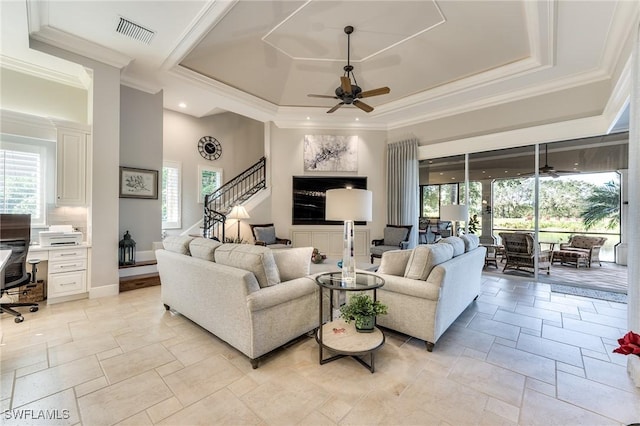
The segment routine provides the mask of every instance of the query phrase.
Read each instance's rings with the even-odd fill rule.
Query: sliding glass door
[[[621,191],[624,187],[624,175],[628,161],[628,132],[611,135],[489,151],[422,161],[420,166],[421,202],[420,217],[429,221],[440,220],[440,207],[449,204],[468,204],[469,216],[467,222],[460,224],[463,231],[478,234],[482,244],[501,245],[500,232],[531,232],[539,243],[539,250],[558,251],[561,244],[567,244],[576,235],[602,238],[604,242],[599,255],[599,262],[616,262],[616,246],[623,242],[623,225],[621,221]],[[547,275],[545,270],[538,275],[543,280],[554,280],[554,273]],[[558,262],[555,267],[566,266]],[[599,268],[599,263],[590,266]]]

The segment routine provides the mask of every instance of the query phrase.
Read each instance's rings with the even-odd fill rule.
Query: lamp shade
[[[468,209],[466,205],[451,204],[449,205],[442,205],[440,208],[440,220],[457,221],[468,221]]]
[[[372,221],[372,192],[367,190],[357,189],[331,189],[326,191],[326,205],[325,216],[326,220],[330,220],[343,221],[347,220],[360,221]]]
[[[244,206],[238,205],[233,207],[231,212],[230,213],[227,217],[229,219],[235,219],[239,220],[244,219],[249,219],[250,217],[246,210]]]

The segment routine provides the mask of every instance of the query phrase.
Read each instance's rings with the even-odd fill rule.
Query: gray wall
[[[91,261],[91,282],[90,297],[99,297],[118,293],[118,212],[119,208],[118,191],[118,174],[120,111],[120,69],[95,61],[86,57],[30,39],[30,47],[84,66],[92,71],[93,81],[92,95],[89,100],[90,122],[92,126],[92,148],[89,167],[91,174],[88,183],[91,189],[90,213],[88,219],[88,234],[91,238],[91,258],[98,261]]]
[[[158,199],[142,199],[120,198],[119,219],[119,238],[128,230],[136,242],[136,251],[146,251],[151,250],[151,243],[161,239],[161,196],[163,152],[163,93],[151,94],[124,86],[120,86],[120,166],[131,167],[158,171]]]
[[[182,229],[167,230],[168,235],[181,233],[200,221],[203,216],[203,204],[197,201],[197,179],[198,165],[217,167],[223,169],[223,181],[226,182],[236,176],[259,160],[264,154],[264,124],[260,122],[229,112],[201,118],[194,117],[169,110],[164,110],[164,133],[163,137],[164,145],[164,160],[180,162],[182,169]],[[210,161],[203,158],[198,151],[198,140],[204,136],[214,136],[222,145],[222,154],[219,159]],[[236,231],[235,225],[231,230]]]

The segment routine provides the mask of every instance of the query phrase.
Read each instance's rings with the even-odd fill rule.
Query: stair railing
[[[262,157],[260,160],[210,194],[205,195],[204,207],[203,234],[205,238],[216,238],[221,241],[225,241],[225,227],[226,217],[230,212],[233,206],[243,203],[260,190],[266,188],[266,158]]]

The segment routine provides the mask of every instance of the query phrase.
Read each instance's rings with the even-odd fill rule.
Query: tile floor
[[[626,330],[626,305],[551,293],[548,286],[517,278],[483,275],[483,294],[459,318],[429,354],[422,342],[388,330],[386,343],[377,354],[375,375],[350,358],[319,366],[316,342],[307,336],[268,356],[255,371],[246,357],[178,314],[163,310],[159,287],[130,291],[115,297],[78,301],[42,307],[38,313],[25,313],[25,322],[17,324],[5,314],[1,315],[0,380],[2,424],[167,425],[219,424],[300,425],[331,424],[492,425],[624,425],[640,421],[640,389],[634,387],[627,373],[625,356],[611,353]],[[39,418],[28,420],[14,418],[19,415]]]

